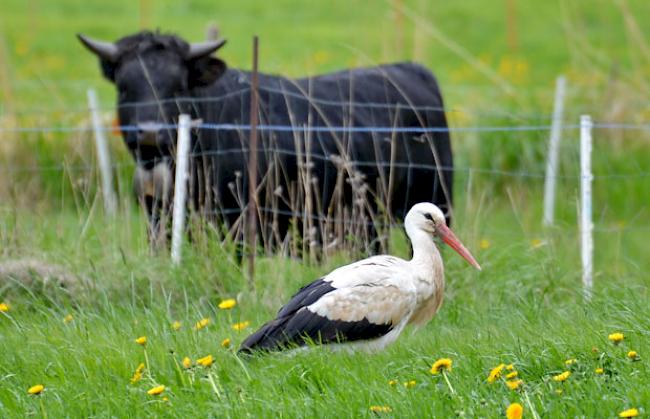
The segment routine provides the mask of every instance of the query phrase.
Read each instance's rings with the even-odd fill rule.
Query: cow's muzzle
[[[138,145],[147,146],[159,146],[162,138],[161,132],[162,133],[164,127],[163,124],[155,122],[142,122],[137,124],[137,141]]]

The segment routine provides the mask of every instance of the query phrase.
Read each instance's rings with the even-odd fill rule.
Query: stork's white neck
[[[407,225],[406,230],[408,236],[411,242],[413,250],[413,256],[411,260],[412,264],[423,266],[431,270],[433,270],[435,262],[442,264],[441,256],[438,249],[431,234],[421,229]]]

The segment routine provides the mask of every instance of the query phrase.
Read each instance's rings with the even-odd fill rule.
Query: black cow
[[[380,213],[401,219],[413,204],[424,201],[433,202],[449,213],[452,197],[452,152],[441,93],[432,72],[419,65],[408,62],[342,71],[308,78],[295,79],[263,74],[259,76],[260,153],[258,158],[259,214],[266,222],[262,235],[277,242],[284,241],[293,222],[302,223],[305,213],[311,220],[312,241],[321,242],[338,227],[326,227],[323,218],[344,224],[353,219],[361,221],[365,232],[374,237],[376,230],[370,227]],[[170,207],[173,160],[176,132],[168,126],[175,124],[180,113],[187,113],[205,125],[193,131],[192,144],[190,206],[200,213],[214,215],[232,229],[248,202],[247,190],[248,130],[219,127],[213,124],[249,124],[250,118],[251,72],[227,68],[225,62],[211,55],[225,44],[224,40],[190,45],[179,37],[144,31],[110,43],[79,36],[81,42],[99,58],[104,76],[116,85],[118,92],[119,124],[136,128],[122,131],[122,135],[137,164],[135,184],[139,197],[146,206],[154,233],[160,229],[160,218]],[[383,127],[369,133],[365,127]],[[305,224],[300,224],[296,231],[303,233]],[[440,130],[422,130],[432,127]]]

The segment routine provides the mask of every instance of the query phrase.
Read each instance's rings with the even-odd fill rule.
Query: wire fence
[[[541,141],[546,139],[554,125],[543,123],[438,127],[422,126],[361,126],[260,124],[256,129],[263,134],[282,133],[306,135],[310,133],[341,134],[368,134],[393,136],[397,134],[420,135],[442,133],[514,133],[535,133]],[[304,202],[294,207],[279,205],[262,205],[257,208],[261,218],[288,217],[308,220],[315,225],[320,225],[324,235],[336,235],[337,225],[345,225],[345,235],[338,234],[337,240],[344,241],[346,236],[368,234],[356,227],[371,226],[375,228],[387,228],[401,225],[398,219],[388,218],[375,214],[366,214],[363,208],[352,209],[348,212],[340,211],[334,214],[309,210]],[[497,176],[530,180],[542,180],[550,176],[541,169],[535,170],[506,170],[498,168],[467,165],[445,166],[412,162],[409,156],[408,161],[354,160],[347,156],[344,163],[352,172],[372,168],[387,172],[396,169],[431,171],[432,176],[448,173]],[[138,131],[140,126],[129,125],[93,127],[86,121],[76,125],[17,125],[0,126],[0,133],[30,134],[57,133],[83,133],[84,137],[97,128],[105,132],[118,130],[124,133]],[[439,107],[425,106],[419,107],[406,104],[362,103],[351,101],[333,101],[310,97],[280,89],[268,89],[273,92],[321,106],[334,106],[344,108],[362,108],[397,111],[404,109],[425,112],[450,112],[450,110]],[[0,173],[16,174],[47,173],[77,173],[94,174],[98,169],[94,163],[63,163],[27,166],[12,164],[0,165]],[[169,102],[181,105],[219,102],[233,96],[250,93],[250,87],[244,88],[218,97],[200,98],[178,98],[148,103],[124,103],[120,107],[132,107],[156,105]],[[191,128],[196,132],[239,132],[242,139],[253,128],[247,124],[199,122]],[[245,156],[251,153],[243,140],[241,146],[233,148],[222,148],[190,154],[190,158],[227,158],[238,155]],[[650,132],[650,123],[618,122],[599,122],[593,124],[593,129],[639,132],[643,133]],[[267,146],[259,150],[268,156],[292,156],[297,162],[305,159],[305,152],[292,147]],[[596,173],[593,179],[641,179],[650,178],[650,171],[639,171]],[[245,201],[240,195],[237,207],[221,208],[203,211],[203,215],[210,216],[217,214],[221,216],[240,215],[244,213]],[[341,156],[310,151],[308,159],[334,165],[340,164]],[[131,160],[111,164],[111,170],[136,169],[137,163]],[[600,226],[594,230],[598,233],[618,233],[629,227]],[[553,178],[575,181],[583,179],[583,174],[551,174]],[[578,133],[580,124],[564,122],[561,127],[562,132]],[[177,124],[160,124],[156,126],[161,130],[177,130]],[[518,117],[538,117],[550,121],[550,115],[519,114]],[[304,190],[291,199],[303,199],[312,192]],[[80,108],[66,111],[88,114],[88,109]],[[502,138],[517,141],[517,134]],[[304,226],[304,236],[314,235]],[[109,107],[103,111],[116,111],[118,107]],[[490,141],[495,138],[488,136],[480,140]],[[308,177],[310,173],[301,173],[302,178]],[[493,115],[501,113],[497,111],[485,114]],[[234,190],[242,185],[234,185]],[[279,237],[276,242],[284,240]],[[271,231],[265,234],[276,234]]]

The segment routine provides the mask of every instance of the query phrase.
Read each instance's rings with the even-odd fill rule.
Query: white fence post
[[[114,215],[117,208],[117,199],[113,188],[110,155],[104,129],[102,127],[99,111],[98,101],[96,93],[94,89],[88,89],[87,94],[89,108],[91,113],[97,152],[102,183],[102,191],[104,203],[104,207],[107,214]]]
[[[549,141],[546,170],[544,194],[544,208],[543,225],[548,226],[553,225],[554,221],[555,193],[557,180],[558,158],[559,146],[561,138],[564,101],[566,86],[566,80],[564,76],[559,76],[556,81],[554,105],[552,120],[552,124]]]
[[[581,209],[580,214],[581,220],[580,224],[581,234],[581,248],[583,271],[582,275],[584,296],[588,301],[591,297],[593,278],[593,234],[592,211],[592,178],[591,163],[592,141],[592,121],[590,115],[582,115],[580,121],[580,145],[581,189]]]
[[[179,116],[178,125],[176,151],[176,159],[175,182],[173,206],[172,232],[171,255],[172,263],[179,264],[181,260],[181,245],[184,232],[188,172],[188,166],[190,135],[190,127],[191,123],[189,115],[183,114]]]

